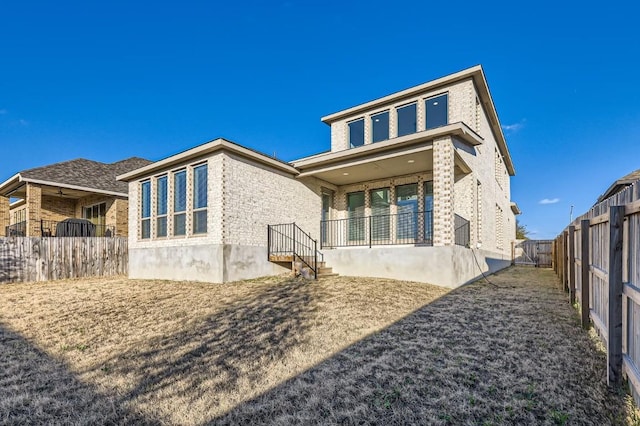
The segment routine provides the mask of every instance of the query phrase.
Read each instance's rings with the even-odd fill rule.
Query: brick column
[[[435,140],[433,144],[433,180],[434,202],[433,220],[434,222],[434,246],[454,245],[454,205],[453,201],[454,193],[454,148],[450,137],[444,138]]]
[[[26,188],[27,205],[26,210],[26,219],[27,221],[26,236],[40,236],[41,205],[42,201],[42,191],[40,186],[29,183],[27,183]]]
[[[9,204],[10,206],[10,201],[9,197],[0,196],[0,236],[6,236],[6,228],[10,223],[10,211]]]

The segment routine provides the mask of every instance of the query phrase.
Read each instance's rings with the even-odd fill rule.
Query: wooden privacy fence
[[[570,298],[570,302],[577,305],[581,313],[581,321],[584,328],[589,328],[592,323],[606,346],[608,367],[607,374],[608,385],[619,386],[625,376],[635,396],[640,393],[640,345],[640,181],[625,190],[595,206],[589,212],[573,221],[553,242],[554,268]]]
[[[51,237],[47,238],[33,237],[10,237],[0,239],[0,283],[8,282],[43,281],[71,278],[122,275],[127,274],[128,268],[128,245],[126,237]]]

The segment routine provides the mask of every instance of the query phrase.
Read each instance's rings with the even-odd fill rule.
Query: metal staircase
[[[332,276],[338,274],[333,274],[332,269],[327,267],[324,261],[323,254],[317,250],[317,241],[299,227],[294,223],[268,225],[268,261],[276,263],[290,263],[293,271],[307,278],[321,278],[327,276]]]

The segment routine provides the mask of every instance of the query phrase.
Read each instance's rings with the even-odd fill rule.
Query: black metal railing
[[[27,224],[26,220],[18,223],[10,225],[6,227],[5,228],[5,235],[9,237],[21,237],[26,236]]]
[[[66,219],[62,221],[41,220],[29,223],[25,221],[5,227],[5,235],[10,237],[13,236],[18,237],[27,236],[27,231],[30,231],[28,236],[45,237],[111,237],[115,236],[115,227],[106,225],[94,224],[85,219]]]
[[[321,248],[336,247],[386,245],[416,244],[433,245],[433,211],[409,211],[395,214],[368,216],[362,216],[343,219],[321,221]]]
[[[268,225],[268,259],[271,261],[290,258],[294,264],[298,261],[307,266],[311,271],[316,279],[318,270],[318,258],[320,255],[322,261],[323,255],[317,250],[317,241],[299,227],[294,223]]]
[[[469,247],[470,243],[470,222],[459,215],[455,214],[454,227],[455,240],[455,244],[460,246]]]

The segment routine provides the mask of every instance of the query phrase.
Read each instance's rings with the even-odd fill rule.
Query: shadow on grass
[[[52,358],[19,335],[0,324],[0,424],[158,424],[158,422],[131,411],[119,403],[117,398],[101,394],[92,386],[80,381],[70,372],[65,364]]]
[[[628,413],[623,395],[609,390],[605,384],[606,358],[580,328],[576,314],[569,305],[563,292],[558,291],[552,271],[543,271],[539,276],[513,268],[491,277],[492,283],[480,282],[457,289],[379,332],[356,343],[327,360],[251,400],[237,406],[223,416],[210,420],[211,424],[563,424],[623,424]]]
[[[311,294],[318,294],[317,288],[312,292],[311,284],[305,280],[289,279],[275,285],[269,285],[252,297],[245,298],[224,307],[216,313],[201,320],[185,324],[183,331],[152,340],[140,350],[132,349],[108,360],[102,368],[117,376],[133,377],[136,384],[121,395],[121,403],[127,404],[133,401],[150,407],[163,405],[163,401],[176,401],[184,405],[180,410],[189,410],[189,414],[182,413],[178,416],[198,424],[198,417],[210,411],[211,407],[246,399],[241,393],[252,389],[252,384],[259,383],[268,373],[269,366],[277,359],[305,341],[306,332],[312,325],[316,304]],[[164,414],[174,409],[169,406],[165,406]]]

